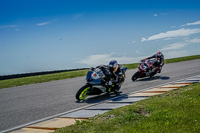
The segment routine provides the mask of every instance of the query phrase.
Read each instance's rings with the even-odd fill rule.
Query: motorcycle
[[[155,67],[154,64],[156,60],[157,59],[144,59],[146,60],[141,60],[141,62],[138,67],[138,71],[132,76],[132,81],[134,81],[138,79],[138,78],[151,77],[152,77],[156,74],[157,74],[159,67]]]
[[[125,80],[125,73],[127,69],[127,67],[122,67],[121,70],[122,70],[119,74],[117,82],[113,81],[111,86],[105,79],[105,75],[103,71],[97,67],[95,68],[91,68],[91,70],[87,72],[86,79],[87,83],[78,90],[75,96],[78,101],[83,100],[89,95],[98,95],[102,93],[106,93],[115,92],[113,93],[117,94],[119,90],[120,89],[122,84]]]

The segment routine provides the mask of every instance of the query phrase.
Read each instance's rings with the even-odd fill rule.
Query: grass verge
[[[71,78],[78,77],[85,75],[86,75],[88,70],[79,70],[77,71],[72,71],[59,73],[43,75],[39,76],[35,76],[19,78],[14,79],[2,80],[0,82],[0,89],[10,87],[14,87],[18,86],[31,84],[38,83],[46,82],[56,80]]]
[[[21,78],[12,79],[4,80],[0,80],[0,89],[5,88],[18,86],[32,84],[37,83],[46,82],[54,80],[59,80],[63,79],[72,78],[76,77],[85,76],[88,70],[79,70],[77,71],[63,72],[54,74],[50,74],[38,76],[25,77]],[[176,62],[185,61],[189,60],[200,59],[200,55],[195,55],[193,56],[181,57],[177,58],[167,59],[165,61],[166,65],[168,63],[172,63]],[[129,68],[127,69],[132,69],[137,68],[139,63],[135,63],[131,64],[125,64],[124,66]]]
[[[85,133],[108,132],[123,133],[121,132],[128,133],[147,133],[151,132],[160,133],[191,133],[189,132],[199,133],[200,131],[200,100],[200,83],[196,83],[189,86],[180,88],[179,90],[175,90],[167,92],[164,94],[158,96],[154,96],[149,98],[132,104],[124,107],[119,108],[91,118],[89,120],[81,121],[77,121],[75,125],[72,125],[55,131],[55,133]]]

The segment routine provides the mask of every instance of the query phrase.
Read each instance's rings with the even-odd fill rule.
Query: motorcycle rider
[[[117,92],[119,87],[117,84],[119,80],[119,75],[122,74],[122,68],[123,66],[119,64],[118,63],[116,60],[113,60],[109,62],[109,65],[101,65],[97,67],[100,68],[102,70],[106,77],[105,78],[105,85],[109,87],[108,88],[114,84],[115,84],[115,88],[114,88],[115,90],[113,91]]]
[[[156,60],[154,63],[154,65],[156,69],[155,69],[151,71],[154,72],[156,70],[158,71],[156,72],[160,73],[162,69],[162,68],[164,65],[164,54],[163,56],[162,52],[158,51],[160,52],[158,52],[152,56],[149,57],[141,61],[143,61],[149,59],[155,58]],[[148,72],[147,74],[149,74]]]
[[[111,82],[114,84],[115,84],[114,90],[116,93],[119,89],[120,88],[118,82],[119,84],[119,76],[122,76],[123,74],[122,70],[123,66],[119,64],[118,63],[116,60],[112,60],[111,62],[110,60],[108,67],[109,65],[109,69],[111,74],[111,79],[115,79]]]
[[[116,83],[118,81],[118,77],[120,73],[122,73],[121,69],[122,71],[122,65],[118,64],[119,63],[115,60],[113,60],[109,62],[109,69],[111,73],[111,78],[115,79]]]

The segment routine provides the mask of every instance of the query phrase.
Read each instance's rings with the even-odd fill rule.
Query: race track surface
[[[96,103],[97,103],[110,98],[115,97],[115,95],[110,95],[112,96],[105,95],[89,97],[83,102],[79,103],[75,100],[75,95],[79,88],[83,86],[86,82],[84,77],[78,77],[80,78],[75,78],[42,83],[9,88],[1,89],[0,92],[0,132],[2,131],[35,121],[52,116],[65,112]],[[169,64],[165,65],[161,74],[157,74],[153,79],[146,78],[140,79],[134,82],[131,79],[132,75],[138,70],[136,69],[127,70],[126,74],[127,78],[122,86],[121,91],[122,91],[121,95],[130,93],[151,87],[182,79],[200,74],[200,59],[196,60],[182,62]]]

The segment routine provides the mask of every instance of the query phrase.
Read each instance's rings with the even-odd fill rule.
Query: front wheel
[[[84,86],[80,88],[76,94],[76,98],[78,101],[83,100],[88,96],[88,92],[91,87],[91,86],[88,85],[84,85]]]
[[[138,79],[139,74],[138,70],[132,77],[132,81],[134,81]]]
[[[151,73],[149,77],[150,77],[150,78],[154,76],[157,72],[156,71],[152,73]]]

